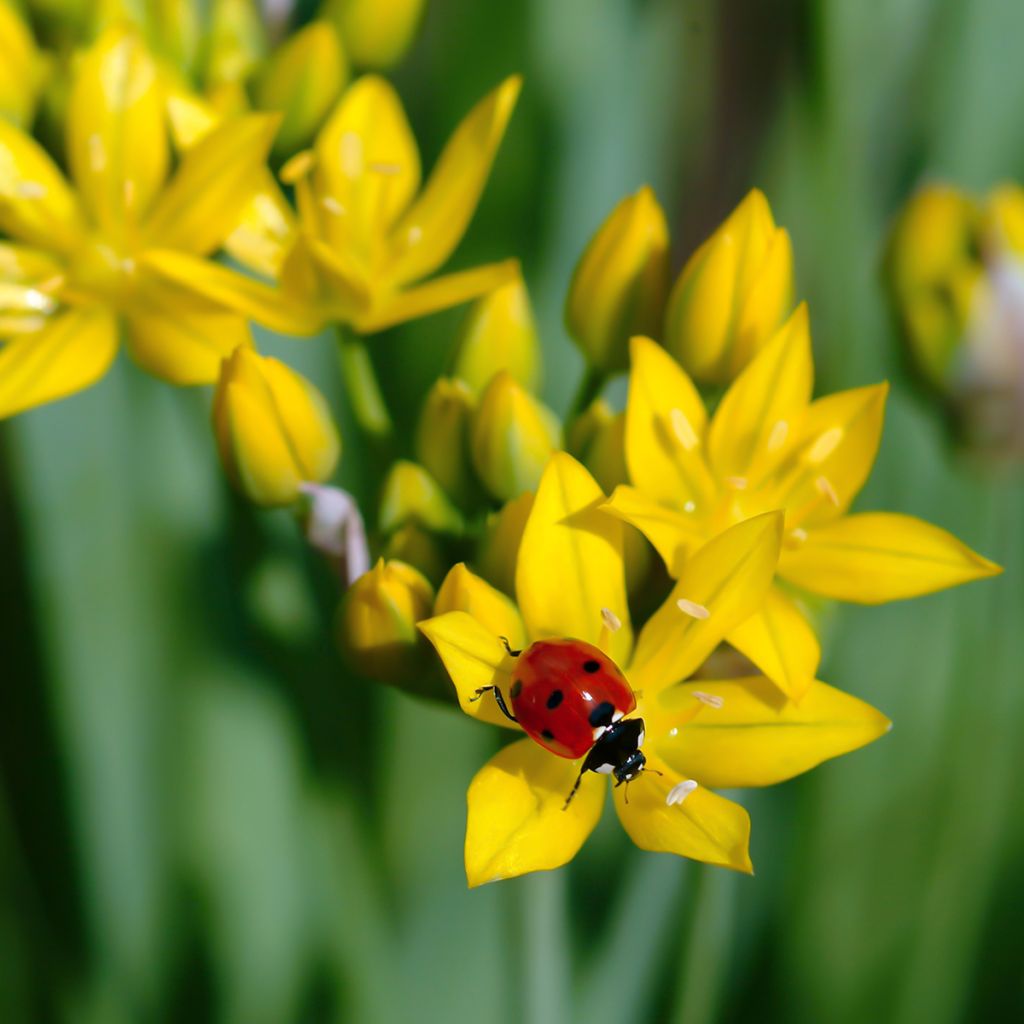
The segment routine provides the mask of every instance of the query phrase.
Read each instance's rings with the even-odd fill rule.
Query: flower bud
[[[395,559],[414,567],[420,572],[435,586],[443,579],[451,560],[439,538],[412,520],[398,529],[387,539],[384,552],[388,560]]]
[[[30,30],[16,10],[0,1],[0,117],[6,117],[19,126],[26,126],[31,122],[39,92],[45,78],[45,60],[36,45]]]
[[[303,483],[322,482],[333,472],[340,455],[340,439],[323,396],[310,382],[276,359],[262,357],[248,346],[241,346],[223,363],[213,405],[213,426],[223,467],[235,486],[257,504],[271,506],[295,503]]]
[[[282,112],[283,119],[274,143],[273,154],[277,159],[287,158],[310,141],[340,94],[348,77],[347,61],[336,30],[330,22],[319,20],[310,23],[285,41],[270,57],[255,83],[253,100],[261,110]]]
[[[554,415],[519,385],[506,370],[495,375],[481,397],[471,425],[471,450],[473,463],[479,477],[493,498],[506,501],[536,487],[550,455],[561,446],[561,427]]]
[[[418,460],[430,473],[457,505],[467,508],[479,494],[470,459],[469,433],[472,414],[475,403],[472,392],[464,381],[452,378],[439,378],[432,387],[424,403],[415,438],[415,449]]]
[[[249,0],[216,0],[211,4],[206,38],[207,59],[204,78],[207,89],[214,89],[225,84],[242,82],[250,75],[266,52],[266,37],[258,5]]]
[[[414,522],[433,532],[444,534],[460,534],[463,528],[462,516],[452,504],[435,479],[421,466],[405,460],[399,460],[392,467],[383,486],[379,518],[380,529],[388,535],[409,522]]]
[[[734,378],[769,339],[791,310],[793,303],[793,270],[792,251],[788,233],[775,225],[768,202],[761,191],[754,189],[690,258],[671,291],[666,316],[664,345],[696,380],[711,384],[726,384]]]
[[[615,413],[604,399],[597,399],[571,426],[568,439],[568,451],[584,464],[604,491],[609,494],[620,484],[627,483],[629,478],[625,457],[625,416],[623,412]]]
[[[466,382],[473,394],[482,391],[498,371],[506,371],[526,389],[533,391],[538,385],[540,358],[539,342],[527,290],[521,276],[517,277],[476,300],[470,308],[460,330],[452,372],[454,376]]]
[[[362,70],[388,70],[399,62],[409,47],[420,21],[424,0],[327,0],[322,10],[322,16],[330,18],[335,22],[354,63]]]
[[[338,617],[339,646],[350,665],[361,674],[376,681],[398,685],[415,683],[430,660],[416,626],[417,622],[430,616],[434,597],[433,588],[420,572],[403,562],[380,559],[372,570],[356,580],[343,596]]]
[[[519,549],[528,516],[533,504],[533,493],[527,492],[507,503],[499,510],[488,517],[484,533],[477,550],[476,564],[482,576],[489,582],[508,595],[515,595],[515,575]]]
[[[567,329],[591,365],[607,373],[627,369],[629,361],[629,339],[636,334],[658,336],[663,320],[669,281],[669,234],[664,214],[651,189],[646,186],[619,203],[593,236],[576,267],[570,287],[565,313]]]

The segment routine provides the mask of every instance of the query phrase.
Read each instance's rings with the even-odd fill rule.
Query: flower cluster
[[[0,416],[9,416],[87,388],[107,371],[122,344],[140,368],[175,385],[212,385],[212,431],[226,478],[254,504],[294,508],[310,541],[339,571],[338,641],[352,675],[454,702],[473,718],[517,730],[525,664],[554,640],[606,658],[624,706],[593,700],[585,676],[603,665],[590,654],[548,696],[588,742],[569,756],[553,730],[523,721],[524,737],[500,750],[470,783],[465,868],[471,885],[561,865],[572,858],[601,816],[608,773],[621,823],[636,845],[750,872],[750,823],[744,808],[714,790],[775,784],[876,739],[890,727],[885,715],[817,678],[821,649],[815,613],[825,599],[875,604],[917,596],[999,571],[940,528],[897,512],[851,511],[878,452],[888,385],[878,384],[815,398],[808,307],[796,304],[791,241],[755,189],[672,277],[669,223],[650,188],[622,199],[584,249],[566,293],[565,326],[587,362],[576,403],[562,419],[538,398],[541,348],[526,285],[514,258],[444,273],[479,204],[522,85],[515,75],[496,85],[458,124],[424,182],[418,146],[396,90],[380,73],[400,58],[415,29],[420,3],[331,2],[275,45],[252,4],[155,5],[140,17],[109,3],[73,38],[57,39],[0,5],[0,179]],[[1024,200],[1007,190],[993,196],[983,212],[956,194],[921,194],[893,241],[894,286],[912,342],[935,382],[946,382],[960,337],[991,356],[992,345],[969,329],[984,266],[1004,268],[1024,250]],[[469,302],[447,374],[427,388],[414,437],[398,438],[376,376],[369,334]],[[250,324],[288,335],[331,334],[357,429],[379,455],[381,492],[359,501],[330,484],[343,450],[332,410],[320,390],[283,362],[257,352]],[[610,377],[629,374],[624,409],[602,398]],[[198,47],[194,27],[204,17],[209,46]],[[996,272],[987,304],[1003,296]]]

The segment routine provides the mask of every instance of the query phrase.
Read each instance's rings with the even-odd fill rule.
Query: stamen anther
[[[691,500],[688,500],[684,503],[683,508],[686,513],[692,513],[696,510],[696,506],[695,502]]]
[[[776,451],[783,446],[787,438],[789,431],[789,424],[784,420],[780,420],[775,423],[767,440],[767,450],[771,453]]]
[[[691,617],[700,620],[705,620],[709,618],[711,613],[709,609],[703,605],[685,598],[681,598],[676,601],[677,606],[682,612]]]
[[[691,451],[698,447],[700,443],[699,437],[693,426],[682,410],[674,407],[670,412],[670,420],[673,431],[677,439],[686,451]]]
[[[393,176],[401,173],[401,166],[393,162],[376,161],[369,164],[369,169],[380,174]]]
[[[616,614],[607,608],[601,608],[601,618],[604,625],[610,632],[615,632],[621,629],[622,623]]]
[[[672,787],[666,797],[666,805],[671,807],[682,803],[698,786],[697,782],[690,780],[684,780]]]
[[[815,486],[819,493],[823,495],[834,507],[839,507],[840,501],[838,496],[830,480],[824,476],[818,476],[815,481]]]
[[[329,195],[321,196],[320,202],[323,208],[333,215],[343,215],[345,211],[341,203],[334,197]]]
[[[725,702],[724,697],[707,693],[702,691],[694,691],[693,696],[702,703],[714,709],[719,709],[723,707]]]
[[[35,199],[42,198],[46,193],[44,186],[38,182],[25,181],[18,184],[16,190],[19,197],[26,199]]]
[[[833,453],[842,439],[844,434],[843,428],[836,426],[823,432],[816,440],[806,454],[805,458],[807,462],[813,465],[819,465]]]
[[[740,476],[730,476],[724,478],[726,484],[730,487],[736,490],[743,490],[747,488],[748,484],[747,478]]]

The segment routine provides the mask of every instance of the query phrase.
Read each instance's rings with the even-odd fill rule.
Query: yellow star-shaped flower
[[[689,553],[729,526],[772,509],[785,509],[785,529],[777,575],[782,584],[773,586],[760,610],[723,636],[789,695],[799,700],[812,684],[821,654],[814,630],[794,600],[789,587],[828,598],[872,604],[921,595],[1001,571],[942,529],[905,514],[878,512],[849,513],[850,506],[870,473],[880,442],[887,384],[856,388],[811,401],[813,368],[806,307],[801,306],[728,389],[710,420],[690,378],[666,351],[646,338],[634,338],[626,418],[626,460],[633,485],[617,487],[606,508],[642,531],[659,551],[673,576],[684,571]]]
[[[764,677],[697,683],[684,682],[722,640],[759,606],[769,586],[778,556],[782,518],[770,512],[733,526],[693,553],[671,595],[634,638],[626,600],[621,525],[600,509],[605,496],[586,470],[566,453],[553,456],[543,476],[524,531],[516,569],[517,604],[460,565],[454,568],[440,590],[434,616],[419,625],[440,655],[454,683],[463,712],[478,720],[514,728],[488,694],[476,700],[480,687],[497,687],[508,698],[516,663],[499,638],[506,637],[514,649],[548,637],[574,638],[601,646],[626,673],[638,699],[635,714],[647,725],[643,748],[650,770],[629,786],[615,789],[615,807],[624,828],[638,846],[751,872],[748,814],[742,807],[705,787],[765,786],[787,779],[825,760],[868,743],[886,731],[889,721],[867,705],[820,682],[813,683],[799,706],[784,699]],[[560,757],[527,737],[505,747],[480,770],[469,787],[465,857],[470,886],[562,865],[573,857],[600,819],[606,791],[604,777],[587,772],[573,801],[563,810],[581,763]]]
[[[158,249],[204,256],[221,247],[261,179],[277,119],[257,114],[226,121],[183,156],[173,174],[160,75],[153,59],[131,29],[110,28],[76,65],[68,103],[67,150],[72,186],[38,142],[0,118],[0,236],[0,287],[0,417],[79,391],[102,377],[115,357],[121,333],[133,358],[145,369],[177,385],[215,381],[223,358],[248,341],[246,322],[208,299],[166,281],[146,268],[146,253]]]

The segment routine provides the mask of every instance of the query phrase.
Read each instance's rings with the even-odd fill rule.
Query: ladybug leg
[[[572,789],[567,797],[562,809],[564,811],[566,810],[576,794],[579,788],[583,775],[588,770],[585,764],[581,769],[579,773]]]
[[[487,686],[476,689],[476,696],[470,698],[471,703],[477,701],[487,692],[493,692],[498,706],[502,713],[510,720],[514,722],[518,721],[516,717],[510,712],[501,692],[496,686]]]
[[[513,650],[510,645],[508,638],[504,636],[500,636],[499,638],[508,654],[514,657],[518,657],[522,652],[521,650]]]

